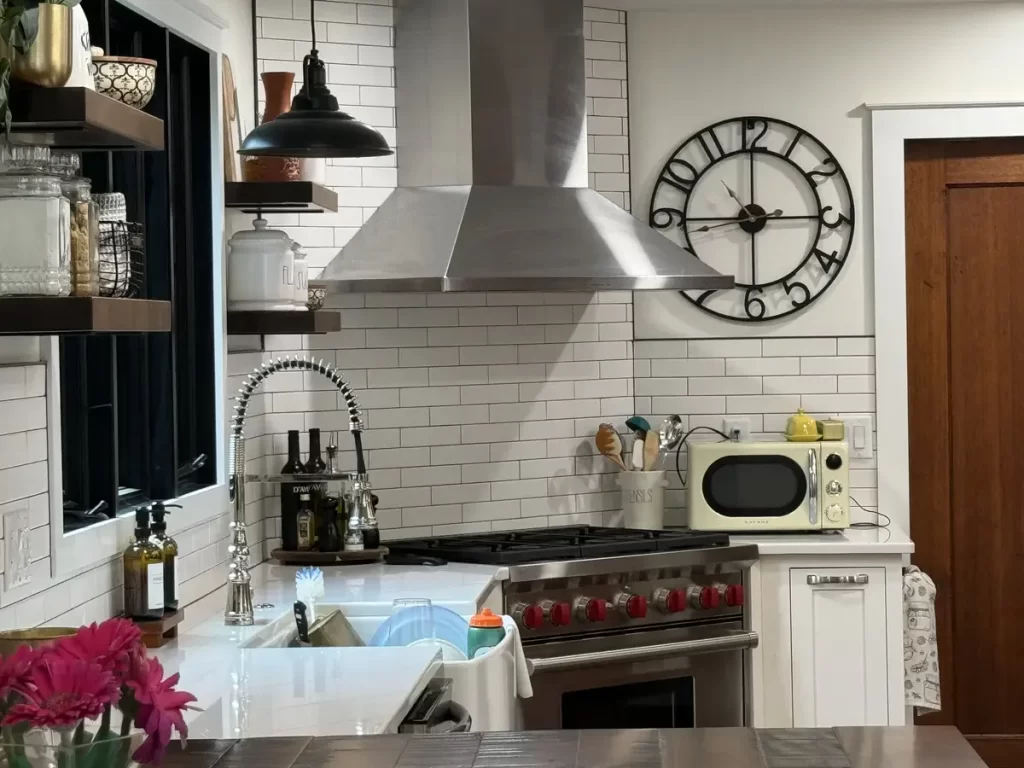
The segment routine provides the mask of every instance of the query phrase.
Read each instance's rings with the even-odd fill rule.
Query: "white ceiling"
[[[629,11],[664,10],[684,10],[696,8],[726,8],[730,9],[803,6],[808,7],[849,6],[891,6],[913,4],[953,4],[960,3],[993,2],[993,0],[587,0],[586,4],[596,7],[611,8]],[[1021,0],[994,0],[998,2],[1021,2]]]

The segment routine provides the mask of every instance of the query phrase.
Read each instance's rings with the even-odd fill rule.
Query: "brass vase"
[[[38,8],[39,19],[38,36],[25,55],[9,49],[2,52],[12,59],[12,77],[17,80],[48,88],[63,87],[69,80],[72,72],[73,40],[72,32],[73,24],[71,7],[49,3],[41,3]]]

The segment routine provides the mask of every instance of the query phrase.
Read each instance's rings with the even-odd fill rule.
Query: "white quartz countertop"
[[[299,735],[320,736],[392,733],[431,678],[440,673],[440,654],[434,647],[376,648],[244,648],[255,636],[267,633],[267,625],[293,612],[295,567],[271,566],[258,569],[268,577],[255,587],[256,603],[272,603],[274,607],[256,610],[256,625],[247,627],[226,626],[220,613],[181,635],[172,643],[154,652],[161,660],[167,674],[181,673],[180,687],[194,694],[205,711],[186,713],[191,738],[242,738]],[[324,605],[339,605],[363,636],[390,615],[393,600],[401,598],[427,598],[462,615],[472,614],[507,574],[505,569],[462,564],[433,567],[375,565],[326,568]]]
[[[852,528],[840,531],[768,533],[753,535],[731,535],[730,539],[733,544],[757,544],[760,556],[785,555],[834,555],[909,554],[914,552],[914,545],[909,536],[893,523],[886,528]]]

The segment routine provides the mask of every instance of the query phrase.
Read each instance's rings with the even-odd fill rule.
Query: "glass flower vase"
[[[131,758],[145,737],[144,733],[125,735],[109,732],[104,736],[68,729],[42,729],[22,730],[5,726],[0,733],[0,768],[137,768],[138,764]]]

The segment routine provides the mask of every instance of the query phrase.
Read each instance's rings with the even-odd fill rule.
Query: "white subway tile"
[[[543,327],[535,326],[496,326],[487,329],[488,343],[494,345],[511,345],[544,343],[545,339],[545,332]]]
[[[592,39],[602,41],[626,42],[626,29],[625,25],[617,23],[617,18],[614,23],[606,23],[603,21],[592,21]]]
[[[520,514],[520,500],[508,500],[488,502],[468,503],[463,506],[463,514],[465,522],[474,522],[494,520],[506,520],[512,518],[518,518]]]
[[[519,425],[513,424],[470,424],[462,427],[462,443],[498,443],[520,439]],[[474,450],[480,451],[479,447]],[[476,406],[479,408],[484,406]]]
[[[398,349],[357,349],[346,351],[340,354],[340,360],[339,364],[346,372],[350,370],[369,369],[398,368],[399,354]],[[279,378],[290,374],[280,374],[269,379],[268,383],[273,382],[275,378]]]
[[[600,173],[622,173],[625,169],[623,155],[599,154],[589,154],[589,168],[591,172]],[[607,91],[608,95],[617,97],[621,91],[621,87],[619,81],[588,79],[587,84],[588,95],[593,96],[598,94],[589,92],[592,90],[598,90]]]
[[[385,369],[371,369],[367,371],[368,379],[369,388],[418,387],[424,387],[428,385],[428,368],[387,368]]]
[[[491,523],[487,522],[478,522],[476,523],[465,523],[453,525],[443,525],[433,526],[431,530],[434,536],[457,535],[488,532],[491,530]]]
[[[574,357],[576,361],[606,360],[620,360],[628,357],[626,341],[610,341],[608,342],[578,343],[573,345],[574,351]]]
[[[633,337],[633,326],[631,322],[625,322],[621,323],[605,323],[598,326],[599,330],[599,337],[601,341],[613,341],[620,340],[631,341]]]
[[[486,447],[482,450],[480,445],[431,446],[431,465],[446,464],[458,464],[463,465],[490,461]]]
[[[736,376],[734,377],[695,377],[689,381],[689,394],[694,395],[748,395],[761,394],[762,390],[761,378],[755,377],[746,377]]]
[[[278,393],[272,394],[272,407],[275,412],[298,412],[336,410],[339,406],[337,391],[323,391],[321,392],[298,392]]]
[[[470,484],[435,486],[431,487],[431,504],[449,504],[486,501],[491,500],[491,485],[486,483]]]
[[[417,407],[439,405],[457,405],[461,402],[459,387],[428,387],[408,388],[400,390],[400,403],[402,407]]]
[[[848,356],[844,357],[809,357],[801,358],[801,373],[805,375],[830,374],[873,374],[875,370],[873,357],[859,356]]]
[[[475,327],[453,328],[445,327],[428,329],[428,345],[433,346],[465,346],[486,345],[488,341],[487,333],[488,329],[483,327]]]
[[[430,367],[432,374],[435,366],[459,366],[459,347],[426,347],[424,348],[403,348],[399,350],[399,367]]]
[[[719,413],[725,412],[725,396],[684,396],[680,397],[652,397],[652,412],[662,414],[686,414]]]
[[[774,356],[782,357],[805,356],[830,356],[836,354],[836,338],[783,338],[781,339],[764,339],[762,343],[762,353],[765,357]]]
[[[483,326],[514,325],[518,324],[518,315],[516,307],[462,307],[458,308],[460,326]],[[482,329],[485,339],[482,343],[486,343],[486,337],[487,329]]]
[[[399,310],[398,320],[401,327],[433,327],[458,326],[458,310],[454,308],[405,308]]]
[[[639,358],[666,358],[673,359],[688,357],[688,341],[636,341],[634,347],[634,357]]]
[[[43,396],[35,398],[0,401],[0,434],[8,434],[42,428],[46,428],[46,400]]]
[[[518,499],[526,499],[547,496],[547,479],[533,479],[512,481],[494,482],[490,484],[491,499],[495,500]]]
[[[431,386],[473,384],[488,384],[488,368],[484,366],[455,366],[451,367],[429,368],[429,382]]]
[[[360,406],[365,409],[388,408],[397,408],[400,403],[400,389],[380,389],[372,390],[366,389],[358,392],[357,397]]]
[[[334,332],[320,336],[310,336],[310,348],[314,350],[341,350],[366,348],[366,329],[352,329]],[[321,357],[319,351],[316,356]]]
[[[542,340],[550,344],[566,344],[572,342],[595,342],[600,340],[601,325],[593,323],[587,324],[569,323],[571,324],[549,325],[543,327],[544,336]],[[520,326],[528,329],[533,326]]]
[[[465,293],[435,293],[427,294],[427,306],[487,306],[487,294],[478,292],[477,293],[467,292]]]
[[[784,394],[786,395],[732,396],[727,397],[727,413],[731,414],[752,413],[793,413],[800,407],[800,395]]]
[[[364,4],[360,3],[358,7],[358,23],[361,25],[379,25],[390,27],[394,25],[392,9],[389,5],[377,4]]]
[[[634,384],[635,394],[642,396],[683,396],[687,394],[687,380],[683,378],[652,378],[650,379],[637,379]],[[709,394],[705,392],[699,394]]]
[[[495,461],[515,461],[519,460],[544,458],[548,456],[547,442],[541,440],[491,443],[490,448],[490,460]],[[480,450],[475,445],[473,450]]]
[[[552,404],[551,408],[556,411],[559,418],[580,418],[601,415],[601,404],[600,399],[574,399],[570,401],[560,401]]]
[[[583,17],[585,21],[591,21],[617,23],[619,18],[617,10],[609,10],[588,6],[584,6],[583,11]]]
[[[479,346],[461,347],[460,352],[460,364],[465,365],[479,365],[514,364],[518,362],[518,351],[516,346]]]
[[[390,328],[388,329],[371,329],[366,331],[366,343],[368,348],[376,348],[427,347],[427,334],[425,328]]]
[[[489,405],[467,405],[463,406],[432,406],[429,410],[430,424],[442,426],[449,425],[477,424],[489,421],[488,411]]]
[[[597,450],[596,446],[591,436],[586,438],[573,437],[552,439],[546,441],[547,449],[547,455],[550,457],[574,457],[580,454],[591,455],[595,454]]]
[[[796,375],[800,373],[800,362],[798,358],[778,357],[770,358],[741,358],[726,360],[726,374],[730,376],[761,376]]]
[[[875,339],[872,337],[849,337],[838,339],[838,355],[875,356]]]
[[[376,308],[374,309],[353,309],[341,313],[341,323],[343,328],[395,328],[398,324],[398,313],[396,308]]]
[[[801,397],[801,405],[807,411],[817,413],[825,413],[832,414],[841,412],[850,413],[875,412],[875,396],[871,394],[808,394]]]
[[[763,390],[765,394],[800,394],[823,393],[835,393],[837,389],[836,376],[770,376],[763,379]]]
[[[594,379],[600,378],[600,364],[596,361],[588,361],[584,362],[562,362],[547,365],[547,380],[552,381]]]
[[[627,156],[629,152],[628,138],[624,136],[594,136],[594,152],[599,153],[617,154]],[[607,64],[604,62],[599,62],[602,67]]]
[[[564,324],[573,323],[573,306],[546,306],[538,307],[518,307],[518,325],[543,325]]]
[[[421,293],[407,293],[397,292],[395,293],[370,293],[364,294],[366,308],[390,308],[426,307],[426,295]],[[357,225],[362,223],[360,210],[360,220]]]
[[[412,468],[402,468],[401,473],[403,487],[417,487],[450,484],[457,484],[463,481],[462,465],[443,465]]]
[[[376,491],[380,501],[380,507],[386,509],[395,509],[409,507],[418,507],[431,505],[431,495],[429,487],[414,488],[404,488],[382,489]],[[376,488],[376,473],[373,481]]]
[[[417,447],[415,448],[404,448],[376,450],[368,452],[367,463],[371,469],[382,468],[394,468],[417,467],[429,465],[430,461],[430,453],[428,447]]]
[[[544,364],[526,364],[522,365],[489,365],[488,370],[490,384],[529,382],[542,382],[545,378],[546,372]]]
[[[370,46],[360,45],[358,48],[358,63],[364,65],[380,67],[394,67],[394,49],[389,47],[381,46]]]
[[[558,404],[556,403],[551,406],[552,416],[550,420],[525,423],[519,424],[519,439],[523,441],[573,437],[575,433],[575,422],[570,419],[563,419],[559,413]]]
[[[578,399],[623,397],[627,395],[627,379],[601,379],[599,380],[578,381],[574,383],[574,396]]]
[[[618,416],[622,416],[627,417],[635,412],[635,403],[633,397],[620,397],[618,398],[605,398],[601,400],[601,416],[605,417]]]
[[[403,508],[401,521],[403,527],[452,524],[461,522],[463,518],[463,508],[460,504],[446,505]]]
[[[573,307],[573,321],[577,323],[619,323],[627,321],[626,304],[593,303],[588,305]]]
[[[425,408],[376,408],[367,411],[367,418],[368,426],[372,429],[377,429],[403,427],[424,427],[430,424],[429,411]]]
[[[688,341],[688,348],[689,356],[694,358],[709,357],[759,357],[762,353],[762,341],[758,339],[700,339]]]
[[[506,292],[489,292],[486,296],[486,304],[489,306],[513,306],[518,307],[536,305],[542,305],[549,302],[545,301],[547,294],[540,292],[521,292],[510,291]]]
[[[467,386],[461,387],[461,401],[465,404],[496,403],[511,403],[518,402],[518,395],[519,389],[517,384],[488,384],[490,385]]]
[[[489,405],[489,421],[493,423],[498,422],[526,422],[546,419],[546,403],[542,402],[533,403],[495,404]]]
[[[524,461],[520,462],[520,474],[523,479],[536,478],[545,478],[574,473],[574,461],[572,457],[559,457]]]
[[[633,379],[635,375],[635,361],[631,360],[623,360],[619,361],[600,361],[600,377],[603,379]]]
[[[42,461],[11,468],[0,470],[0,504],[40,494],[47,492],[48,486],[47,461]]]
[[[470,465],[463,468],[462,482],[471,483],[511,480],[520,479],[520,464],[517,460],[500,462],[482,463]]]
[[[618,42],[609,42],[594,40],[585,40],[585,58],[595,60],[603,60],[620,61],[620,48]]]
[[[838,376],[838,392],[843,393],[875,393],[875,377],[872,375],[851,375],[849,376]]]
[[[543,344],[521,345],[518,349],[518,358],[520,363],[548,363],[571,362],[573,358],[573,348],[571,344],[556,343],[554,344]]]
[[[338,23],[328,23],[327,28],[327,40],[332,43],[348,43],[360,45],[387,46],[391,44],[391,28],[386,26],[372,26],[360,24]],[[356,77],[346,77],[342,75],[339,81],[366,85]],[[386,69],[374,67],[360,67],[357,69]]]

